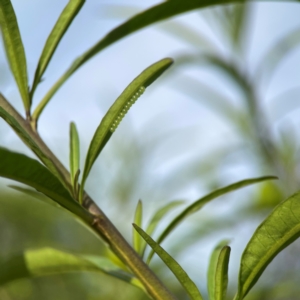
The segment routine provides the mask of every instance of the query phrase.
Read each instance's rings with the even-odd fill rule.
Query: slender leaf
[[[211,255],[208,269],[207,280],[209,299],[212,300],[216,300],[216,281],[217,277],[216,274],[218,262],[220,255],[221,252],[224,247],[224,246],[228,245],[229,241],[230,240],[223,240],[215,247]]]
[[[227,186],[223,188],[218,189],[205,196],[194,202],[185,209],[178,215],[174,218],[159,237],[157,241],[158,244],[161,244],[164,239],[188,216],[198,211],[206,204],[218,197],[246,186],[263,181],[267,180],[276,179],[276,177],[272,176],[267,176],[263,177],[255,178],[243,180]],[[153,250],[149,255],[147,259],[147,263],[150,263],[152,257],[154,253]]]
[[[65,188],[71,191],[71,189],[66,181],[66,176],[63,174],[61,172],[52,161],[53,154],[41,140],[37,133],[33,131],[29,123],[24,120],[3,96],[4,95],[0,94],[0,117],[4,119],[12,128],[21,139],[37,156],[50,171],[61,181]],[[69,180],[69,174],[67,178]]]
[[[18,181],[34,188],[52,199],[59,204],[80,217],[89,224],[93,221],[93,217],[71,197],[69,193],[55,176],[46,168],[37,161],[22,154],[19,154],[0,147],[0,176],[3,177]]]
[[[178,0],[174,0],[170,1],[166,1],[158,4],[134,16],[122,24],[111,31],[103,38],[92,47],[74,61],[70,67],[59,79],[44,97],[40,105],[44,107],[56,92],[69,77],[86,62],[101,51],[115,42],[132,33],[152,24],[192,10],[220,4],[237,3],[242,3],[246,0],[184,0],[186,1]],[[35,118],[39,116],[34,112]],[[37,113],[41,114],[42,110]]]
[[[75,123],[71,122],[70,127],[70,169],[71,181],[74,189],[77,182],[75,179],[77,173],[79,169],[80,149],[79,141],[79,137],[77,129]]]
[[[290,197],[278,205],[268,217],[259,225],[246,247],[242,255],[239,274],[238,293],[235,299],[241,300],[245,297],[260,277],[265,269],[276,256],[280,252],[294,241],[300,236],[300,192]]]
[[[220,252],[220,254],[218,258],[215,277],[215,300],[226,300],[226,296],[228,283],[228,267],[231,248],[228,246],[224,246]]]
[[[41,54],[35,74],[31,90],[31,99],[37,86],[42,79],[42,77],[56,49],[59,43],[67,30],[85,2],[85,0],[69,0],[68,4],[67,4],[59,17],[48,38]]]
[[[18,86],[23,102],[27,115],[29,114],[31,104],[29,96],[28,87],[27,69],[25,53],[15,13],[10,0],[0,0],[0,25],[2,30],[5,48],[9,63],[14,77]]]
[[[177,262],[157,243],[144,231],[139,227],[135,224],[133,224],[133,225],[136,230],[153,250],[159,256],[172,272],[176,277],[183,287],[193,300],[201,300],[203,299],[197,287],[187,274]]]
[[[102,120],[95,133],[90,144],[87,155],[81,184],[81,195],[83,190],[86,179],[96,159],[112,135],[117,126],[124,116],[130,107],[141,93],[147,87],[159,77],[173,62],[171,58],[165,58],[155,63],[146,69],[130,83],[110,108]]]
[[[142,206],[142,200],[139,200],[135,211],[134,222],[136,224],[140,227],[142,226],[143,204]],[[141,244],[142,240],[140,236],[137,231],[133,229],[133,247],[138,254],[142,253],[141,252]]]
[[[164,216],[171,211],[171,210],[184,203],[184,201],[173,201],[165,205],[156,211],[150,221],[146,229],[146,233],[150,236],[152,236],[153,233]],[[147,243],[143,240],[141,248],[141,255],[143,258]],[[136,222],[135,223],[138,225]]]
[[[144,290],[143,286],[138,279],[131,274],[120,269],[105,257],[88,255],[82,255],[70,253],[52,248],[38,248],[40,249],[26,250],[24,253],[15,255],[8,260],[1,264],[0,275],[0,285],[18,279],[32,277],[52,275],[73,272],[98,272],[107,274],[131,284]]]

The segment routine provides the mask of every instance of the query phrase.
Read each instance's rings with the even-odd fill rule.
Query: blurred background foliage
[[[129,241],[135,206],[140,198],[144,204],[144,215],[146,222],[154,210],[172,200],[184,200],[188,203],[221,186],[252,176],[277,175],[279,180],[259,184],[220,198],[189,219],[164,243],[164,247],[179,261],[205,295],[207,267],[210,251],[223,238],[231,239],[232,250],[229,283],[229,300],[234,296],[240,255],[256,227],[276,204],[299,189],[300,178],[299,121],[300,109],[299,60],[300,26],[298,5],[285,3],[276,8],[276,4],[261,5],[249,3],[242,5],[231,5],[210,8],[165,21],[123,40],[110,50],[113,61],[105,57],[94,64],[102,71],[85,68],[78,72],[56,98],[39,127],[41,134],[66,165],[68,160],[67,123],[74,119],[79,126],[83,159],[90,139],[99,119],[122,90],[123,83],[131,80],[148,60],[155,60],[153,53],[159,58],[169,56],[175,58],[175,66],[138,101],[146,103],[132,109],[99,159],[87,184],[87,189]],[[6,188],[12,181],[2,180],[0,219],[0,264],[26,249],[48,246],[77,253],[106,255],[114,259],[105,246],[97,237],[69,213],[36,197]],[[84,272],[22,279],[0,286],[0,300],[59,299],[145,299],[145,294],[133,287],[108,276]],[[245,299],[299,300],[299,259],[300,244],[296,241],[293,245],[280,254],[266,271],[255,288]],[[122,20],[142,10],[128,1],[115,1],[115,5],[91,1],[83,15],[58,51],[62,61],[69,55],[82,51],[78,37],[73,40],[76,32],[80,38],[85,32],[80,22],[85,22],[90,18],[97,40]],[[19,108],[21,107],[2,49],[0,62],[2,92]],[[33,12],[28,7],[26,12],[21,13],[22,1],[11,1],[15,7],[29,60],[32,38],[28,33],[31,27],[25,21]],[[160,278],[182,299],[186,299],[176,280],[156,257],[151,265]],[[29,152],[1,121],[1,145],[29,154]],[[261,14],[266,18],[275,19],[275,31],[261,27]],[[59,60],[46,74],[51,81],[55,68],[63,71]],[[278,14],[285,5],[284,21],[278,21]],[[56,3],[48,1],[49,16],[55,8]],[[102,89],[89,91],[90,86],[97,84]],[[97,31],[99,18],[102,22],[101,34]],[[154,3],[146,0],[144,9]],[[277,31],[285,22],[292,25],[285,24],[284,30]],[[156,231],[162,231],[164,221]],[[145,39],[147,50],[141,45]],[[168,49],[160,45],[171,44]],[[95,103],[88,103],[89,96]],[[105,80],[111,80],[109,88]]]

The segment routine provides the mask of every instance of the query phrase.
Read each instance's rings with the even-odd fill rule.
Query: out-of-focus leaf
[[[216,268],[215,281],[215,300],[225,300],[226,298],[227,289],[228,283],[228,267],[231,248],[228,246],[224,246],[220,252],[218,259]]]
[[[24,253],[12,256],[10,259],[1,264],[0,275],[0,285],[4,284],[10,281],[23,278],[42,276],[72,272],[101,272],[119,279],[131,284],[144,290],[143,286],[138,279],[131,274],[120,269],[111,262],[111,261],[104,257],[91,255],[82,255],[70,253],[52,248],[38,248],[40,249],[26,250]]]
[[[44,73],[58,45],[67,30],[85,2],[85,0],[70,0],[63,10],[51,32],[46,42],[40,57],[37,68],[35,74],[31,90],[31,97],[33,97],[34,92],[37,86],[41,80]],[[42,109],[39,105],[35,110],[33,117],[37,119]]]
[[[24,155],[13,152],[3,148],[0,148],[0,176],[21,182],[34,188],[39,191],[84,220],[85,221],[90,224],[93,220],[93,216],[76,202],[56,177],[46,168],[37,161]]]
[[[77,182],[76,177],[75,179],[77,173],[79,170],[80,149],[80,148],[78,132],[75,123],[71,122],[70,127],[70,169],[71,181],[73,185],[73,188],[76,189]]]
[[[71,190],[65,181],[65,177],[55,165],[49,156],[53,155],[49,149],[43,143],[38,135],[32,129],[28,122],[26,122],[10,104],[3,96],[0,92],[0,115],[12,128],[21,139],[37,156],[47,167],[62,183],[68,190]]]
[[[30,111],[31,102],[30,101],[28,88],[27,67],[25,53],[15,13],[10,0],[0,0],[0,23],[3,35],[4,43],[6,52],[11,69],[19,89],[23,102],[27,115]]]
[[[287,199],[276,207],[270,215],[260,224],[247,245],[242,255],[239,274],[238,292],[235,298],[237,300],[243,299],[255,284],[266,268],[279,252],[280,252],[294,241],[300,236],[300,192]]]
[[[220,4],[225,4],[237,2],[243,3],[245,0],[238,0],[234,1],[226,0],[173,0],[160,3],[134,16],[122,24],[111,31],[103,38],[91,48],[82,55],[77,58],[70,67],[59,79],[44,97],[42,101],[44,106],[62,85],[74,72],[95,55],[99,53],[100,51],[126,36],[147,26],[152,24],[192,10]]]
[[[142,202],[143,201],[139,200],[135,211],[134,222],[136,224],[140,227],[142,227],[143,211],[143,207]],[[140,236],[137,231],[133,229],[133,247],[138,254],[142,253],[141,252],[141,244],[142,240]]]
[[[223,240],[215,247],[211,255],[208,269],[207,280],[209,299],[212,300],[216,300],[216,273],[218,262],[220,255],[221,252],[224,246],[228,245],[229,241],[230,240]]]
[[[203,299],[196,285],[195,284],[174,258],[173,258],[157,243],[144,231],[139,227],[135,224],[133,224],[133,225],[136,230],[153,250],[159,256],[172,272],[176,277],[183,287],[193,300],[203,300]]]
[[[270,47],[263,56],[258,65],[258,67],[255,73],[255,78],[259,78],[261,80],[265,80],[270,81],[271,76],[273,75],[280,64],[288,55],[291,52],[297,47],[300,46],[300,28],[296,28],[286,34],[277,41]]]
[[[90,144],[86,158],[81,185],[81,196],[86,179],[96,159],[110,138],[120,122],[131,106],[143,92],[145,88],[155,81],[166,69],[168,69],[173,62],[171,58],[165,58],[153,64],[146,69],[130,83],[122,93],[115,101],[103,118],[94,135]]]
[[[202,208],[206,204],[218,197],[246,186],[263,181],[267,180],[276,179],[276,177],[272,176],[267,176],[263,177],[255,178],[243,180],[227,186],[223,188],[218,189],[203,197],[193,203],[183,210],[180,214],[175,217],[162,233],[157,240],[157,244],[161,244],[164,239],[188,216],[196,212]],[[150,263],[152,257],[155,252],[151,251],[147,259],[147,263]]]
[[[184,201],[173,201],[165,205],[156,211],[150,221],[146,229],[146,233],[150,236],[151,236],[159,224],[163,217],[173,209],[180,205],[184,203]],[[141,255],[143,258],[147,243],[143,240],[141,248]],[[135,223],[138,225],[136,222]]]

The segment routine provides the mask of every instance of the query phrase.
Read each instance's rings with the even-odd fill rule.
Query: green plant
[[[139,287],[154,299],[176,299],[151,270],[148,266],[154,253],[158,255],[175,275],[191,299],[202,299],[200,292],[195,284],[176,261],[160,246],[161,242],[188,216],[198,211],[206,204],[220,196],[248,185],[276,178],[269,176],[244,180],[216,190],[201,198],[185,208],[166,226],[156,242],[150,237],[161,220],[171,209],[182,203],[172,202],[159,209],[153,216],[146,230],[142,230],[142,202],[138,203],[134,219],[133,246],[132,248],[102,211],[84,190],[86,180],[94,163],[126,113],[145,89],[174,63],[170,58],[163,59],[148,67],[130,83],[109,109],[96,130],[89,147],[80,182],[79,157],[79,139],[75,123],[70,124],[70,173],[62,164],[43,141],[37,131],[39,117],[51,98],[69,77],[87,61],[106,47],[133,32],[160,20],[194,9],[217,4],[231,3],[233,1],[200,1],[190,0],[185,2],[174,0],[161,3],[130,19],[109,33],[93,47],[79,57],[53,86],[32,112],[32,101],[36,90],[58,44],[85,1],[69,1],[49,36],[42,53],[30,89],[28,87],[26,60],[15,14],[10,1],[2,0],[0,4],[0,19],[4,42],[9,63],[19,89],[25,109],[25,119],[20,115],[4,96],[0,95],[0,116],[7,122],[23,141],[36,155],[42,163],[1,147],[0,176],[12,179],[30,186],[46,196],[45,201],[58,204],[60,208],[68,211],[78,218],[93,232],[105,242],[118,259],[114,260],[100,255],[80,255],[52,248],[27,249],[1,264],[0,283],[5,284],[13,280],[26,277],[78,271],[103,272]],[[254,285],[267,266],[278,253],[295,240],[299,236],[300,228],[297,216],[300,210],[299,201],[300,194],[296,194],[277,206],[274,210],[257,229],[242,255],[236,300],[243,299]],[[211,258],[208,275],[208,288],[210,299],[225,299],[228,280],[228,266],[230,251],[227,241],[222,241],[215,249]],[[145,249],[148,244],[152,250],[144,263]],[[37,196],[34,192],[19,188],[18,189],[33,196]]]

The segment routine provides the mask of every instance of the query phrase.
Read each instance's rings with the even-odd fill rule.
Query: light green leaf
[[[142,227],[143,209],[142,201],[140,200],[139,200],[135,211],[134,222],[136,224],[140,227]],[[137,231],[133,229],[133,247],[138,254],[142,253],[141,252],[141,245],[142,240],[140,236]]]
[[[3,177],[18,181],[34,188],[47,196],[76,215],[78,216],[89,224],[91,224],[93,220],[93,216],[76,202],[56,177],[46,168],[37,161],[21,154],[16,153],[0,147],[0,176]]]
[[[150,221],[146,229],[146,233],[150,236],[152,236],[153,233],[157,227],[163,217],[173,209],[180,205],[184,203],[184,201],[173,201],[165,205],[156,211]],[[147,243],[144,241],[142,241],[141,252],[141,258],[142,256],[143,258]],[[135,223],[138,225],[136,222]]]
[[[41,248],[37,249],[27,250],[24,253],[15,255],[8,260],[1,264],[0,275],[0,285],[18,279],[32,277],[51,275],[72,272],[97,272],[106,273],[106,274],[122,280],[144,290],[143,286],[138,279],[131,274],[120,269],[105,257],[88,255],[82,255],[70,253],[52,248]]]
[[[171,58],[165,58],[155,63],[146,69],[130,83],[110,108],[103,118],[94,135],[90,144],[87,155],[81,184],[81,196],[83,191],[86,179],[96,159],[110,138],[120,122],[131,106],[143,92],[145,88],[155,81],[173,62]]]
[[[273,176],[266,176],[264,177],[255,178],[243,180],[227,186],[223,188],[218,189],[203,197],[191,204],[178,215],[174,218],[159,237],[157,241],[158,244],[161,244],[164,239],[188,216],[200,210],[203,206],[216,198],[228,193],[249,185],[263,181],[277,178]],[[152,257],[154,253],[153,250],[149,255],[147,259],[147,263],[150,263]]]
[[[71,122],[70,125],[70,169],[71,181],[73,185],[73,189],[76,189],[77,182],[75,179],[77,173],[79,169],[80,151],[79,137],[77,129],[75,123]]]
[[[177,262],[170,255],[143,230],[135,224],[133,224],[133,225],[136,230],[153,250],[159,256],[172,272],[176,277],[181,284],[182,286],[193,300],[203,300],[203,299],[197,287],[187,274]]]
[[[62,174],[61,172],[52,161],[53,154],[43,142],[37,133],[33,131],[29,123],[25,121],[3,96],[4,95],[0,94],[0,115],[12,128],[21,139],[37,156],[50,171],[60,180],[67,190],[72,191],[71,187],[68,184],[69,178],[69,174]],[[61,165],[62,169],[65,168]]]
[[[229,246],[224,246],[220,252],[217,263],[215,277],[215,300],[226,300],[226,296],[228,283],[228,268],[229,260],[231,249]]]
[[[85,0],[70,0],[63,10],[51,32],[46,42],[40,57],[34,78],[30,94],[32,99],[35,90],[37,86],[41,81],[44,73],[58,45],[67,30],[85,2]],[[38,111],[41,109],[38,105],[33,115],[39,115]]]
[[[44,107],[56,92],[69,77],[86,62],[101,51],[115,42],[134,32],[152,24],[192,10],[220,4],[237,3],[242,3],[246,0],[184,0],[186,1],[178,0],[174,0],[170,1],[166,1],[158,4],[134,16],[122,24],[111,31],[91,48],[76,59],[70,67],[59,79],[44,97],[41,105]]]
[[[228,245],[229,241],[230,240],[223,240],[215,247],[211,255],[208,269],[207,280],[209,299],[212,300],[216,300],[216,284],[217,274],[216,274],[218,262],[220,255],[221,252],[224,246]]]
[[[244,298],[260,277],[265,269],[276,256],[280,252],[294,241],[300,236],[300,192],[290,197],[278,205],[268,217],[259,225],[246,247],[242,255],[239,274],[238,293],[235,299],[240,300]]]
[[[31,105],[28,88],[27,68],[26,61],[25,53],[19,30],[17,21],[15,13],[10,0],[0,0],[0,25],[2,30],[5,48],[9,63],[14,77],[18,86],[23,102],[27,115],[29,114]]]

